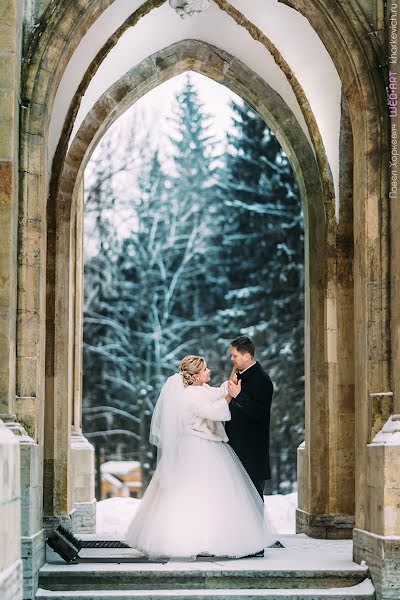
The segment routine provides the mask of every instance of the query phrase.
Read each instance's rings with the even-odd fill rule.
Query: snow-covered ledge
[[[400,462],[400,414],[392,414],[381,429],[367,446],[367,461],[365,477],[366,501],[366,508],[362,528],[355,528],[353,532],[353,554],[355,562],[361,563],[363,559],[367,562],[378,599],[398,597],[398,581],[400,569],[400,518],[399,514],[400,496],[399,478]],[[389,397],[390,393],[379,395]]]
[[[207,8],[208,8],[210,3],[209,0],[169,0],[170,6],[176,11],[179,16],[183,19],[193,16],[202,12]]]
[[[83,533],[94,533],[96,526],[96,501],[94,493],[95,484],[94,461],[94,448],[84,436],[79,432],[72,432],[71,437],[71,471],[74,510],[72,517],[73,531]]]
[[[22,568],[20,538],[20,455],[18,439],[0,420],[0,505],[1,509],[0,528],[0,596],[2,600],[21,600],[23,596],[22,591]]]

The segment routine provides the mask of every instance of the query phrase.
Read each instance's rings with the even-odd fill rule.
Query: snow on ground
[[[123,533],[129,522],[133,517],[140,503],[140,500],[127,497],[114,497],[97,502],[96,519],[96,534],[103,534],[114,535],[118,532]]]
[[[97,502],[97,522],[96,533],[101,534],[114,535],[118,532],[123,532],[134,515],[141,501],[133,498],[126,498],[114,497]],[[264,497],[265,503],[267,507],[268,513],[279,533],[284,534],[291,534],[295,533],[295,512],[297,505],[297,492],[285,495],[272,495]]]
[[[264,501],[269,515],[279,533],[284,534],[294,534],[295,532],[296,509],[298,504],[298,496],[297,492],[284,495],[278,494],[274,495],[264,496]]]

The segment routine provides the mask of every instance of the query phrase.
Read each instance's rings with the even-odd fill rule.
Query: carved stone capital
[[[176,11],[179,16],[183,19],[193,16],[202,12],[208,7],[210,3],[209,0],[169,0],[170,6]]]

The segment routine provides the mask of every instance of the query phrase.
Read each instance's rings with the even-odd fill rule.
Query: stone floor
[[[264,557],[234,559],[214,558],[202,558],[195,561],[167,560],[160,562],[140,562],[125,563],[127,559],[140,559],[143,555],[132,549],[82,549],[78,555],[86,560],[91,559],[95,564],[97,559],[112,558],[113,569],[119,560],[123,559],[125,568],[142,570],[147,569],[155,570],[175,568],[179,562],[179,569],[198,570],[204,570],[206,564],[212,569],[226,568],[230,570],[261,570],[313,570],[345,571],[349,569],[354,572],[366,573],[368,567],[352,562],[352,540],[318,540],[310,538],[304,534],[299,535],[280,535],[279,539],[286,548],[266,549]],[[47,566],[55,565],[58,569],[61,565],[69,566],[47,546]],[[101,539],[101,536],[94,534],[82,534],[78,537],[84,540],[90,540]],[[78,568],[79,564],[73,567]]]
[[[80,555],[85,561],[67,564],[51,550],[47,549],[47,563],[41,568],[37,600],[125,600],[258,600],[360,600],[373,600],[375,596],[366,565],[358,565],[352,561],[352,541],[317,540],[301,535],[279,535],[284,548],[267,549],[264,557],[236,559],[218,558],[202,558],[195,561],[182,560],[148,561],[136,551],[131,549],[82,549]],[[99,539],[98,535],[80,535],[82,539]]]

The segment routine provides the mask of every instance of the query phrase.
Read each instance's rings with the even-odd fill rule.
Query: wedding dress
[[[230,412],[225,396],[227,392],[227,381],[219,388],[206,385],[184,387],[179,373],[168,379],[162,391],[153,415],[150,439],[158,446],[160,451],[159,462],[138,509],[122,538],[128,545],[143,552],[151,558],[165,557],[194,559],[199,553],[217,556],[241,557],[258,552],[276,540],[276,531],[269,518],[261,498],[237,456],[228,444],[223,422],[230,420]]]

